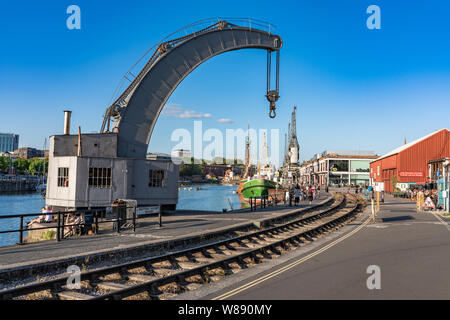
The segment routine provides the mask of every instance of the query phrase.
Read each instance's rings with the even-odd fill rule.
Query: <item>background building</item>
[[[26,147],[21,147],[14,151],[13,154],[16,157],[25,159],[36,158],[42,158],[47,157],[48,159],[48,150],[39,150],[34,148]]]
[[[172,151],[172,156],[175,157],[183,159],[184,158],[191,158],[191,154],[190,150],[181,149],[177,149]]]
[[[203,164],[203,169],[204,175],[206,175],[218,177],[224,177],[227,175],[227,171],[229,171],[238,176],[242,175],[243,170],[242,166],[233,165],[211,164]]]
[[[17,149],[18,149],[19,141],[19,135],[7,133],[0,133],[0,152],[12,152]]]
[[[342,186],[357,185],[364,186],[370,184],[370,162],[379,157],[372,151],[350,151],[328,150],[321,153],[317,154],[310,160],[301,165],[300,172],[300,182],[306,184],[318,184],[323,186],[327,185],[332,186]]]
[[[408,188],[412,185],[424,185],[428,183],[435,183],[442,178],[442,164],[446,158],[450,158],[450,132],[446,129],[442,129],[395,149],[371,163],[371,177],[374,183],[387,192],[391,193],[398,189],[400,190]]]

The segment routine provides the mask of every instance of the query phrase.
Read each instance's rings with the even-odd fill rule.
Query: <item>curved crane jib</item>
[[[251,48],[268,50],[268,73],[266,97],[270,103],[270,117],[275,116],[275,103],[279,97],[278,73],[279,51],[283,45],[280,37],[261,30],[239,27],[229,27],[217,28],[188,38],[180,43],[174,44],[169,41],[164,43],[158,47],[160,54],[151,65],[147,64],[138,76],[133,88],[128,88],[128,97],[120,101],[127,101],[125,105],[120,108],[120,114],[114,118],[119,140],[118,153],[119,157],[136,158],[145,158],[151,135],[159,115],[170,96],[183,79],[202,63],[219,54],[231,51]],[[275,90],[270,88],[270,57],[274,50],[277,55],[277,73]]]

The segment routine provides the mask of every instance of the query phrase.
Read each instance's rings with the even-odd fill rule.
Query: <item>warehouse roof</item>
[[[449,130],[444,128],[444,129],[439,130],[425,136],[407,144],[401,146],[391,151],[377,159],[371,162],[375,162],[391,156],[399,153],[423,141],[427,139],[444,130]]]

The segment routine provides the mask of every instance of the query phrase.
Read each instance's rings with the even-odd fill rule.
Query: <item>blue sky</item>
[[[72,132],[79,124],[84,132],[97,132],[100,128],[103,114],[121,77],[147,49],[170,33],[192,22],[209,17],[251,17],[274,23],[284,43],[281,53],[280,96],[277,119],[268,119],[268,104],[265,99],[265,51],[245,50],[228,53],[207,61],[196,70],[177,88],[168,102],[186,111],[212,115],[203,120],[203,128],[246,128],[249,120],[252,127],[269,129],[280,128],[283,141],[293,104],[298,105],[297,129],[299,136],[302,160],[309,159],[313,154],[327,149],[370,150],[382,154],[402,144],[405,136],[409,141],[448,126],[450,115],[450,26],[447,21],[450,10],[449,1],[366,1],[362,0],[320,1],[171,1],[168,7],[164,1],[2,1],[0,16],[1,49],[0,54],[0,132],[20,133],[20,145],[42,148],[45,137],[63,132],[63,109],[72,109]],[[193,131],[193,119],[160,116],[148,149],[153,152],[169,152],[176,143],[170,141],[170,133],[179,127]],[[66,25],[66,7],[76,3],[81,9],[81,30],[67,30]],[[381,30],[369,30],[366,26],[366,7],[376,3],[381,9]],[[233,123],[217,123],[222,118],[232,119]]]

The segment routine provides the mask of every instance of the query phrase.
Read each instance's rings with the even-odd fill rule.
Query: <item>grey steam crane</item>
[[[147,52],[151,56],[139,72],[132,69],[124,76],[124,82],[129,81],[129,84],[121,94],[121,87],[117,91],[117,97],[107,109],[100,133],[88,134],[70,134],[70,112],[66,112],[64,135],[53,135],[50,140],[49,167],[46,204],[54,208],[84,208],[109,206],[115,199],[130,199],[136,201],[138,206],[160,206],[174,209],[178,200],[178,166],[169,156],[147,155],[148,145],[157,120],[165,104],[178,85],[194,70],[205,61],[220,54],[240,49],[261,49],[267,51],[267,89],[266,96],[270,104],[269,117],[276,117],[275,104],[279,98],[279,52],[283,44],[280,36],[273,34],[273,25],[253,19],[223,19],[219,18],[199,21],[179,30],[160,42]],[[276,89],[271,89],[271,55],[276,51]]]

